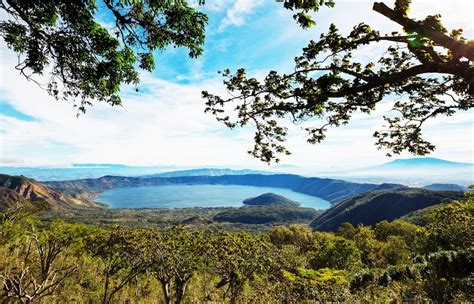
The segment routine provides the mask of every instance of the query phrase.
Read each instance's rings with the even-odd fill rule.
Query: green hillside
[[[320,214],[320,212],[311,208],[304,208],[289,204],[277,204],[275,205],[268,205],[246,206],[222,212],[215,215],[213,219],[218,222],[242,223],[245,224],[278,224],[301,223],[310,223],[314,218]]]
[[[383,220],[391,221],[416,210],[464,198],[464,194],[459,192],[435,191],[413,188],[408,189],[382,190],[370,191],[353,197],[343,201],[324,212],[311,223],[311,227],[316,230],[327,231],[335,231],[343,222],[348,222],[354,225],[362,224],[367,225],[373,225]]]

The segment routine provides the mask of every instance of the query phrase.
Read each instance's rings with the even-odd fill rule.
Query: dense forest
[[[97,226],[59,221],[44,221],[38,208],[24,207],[5,209],[1,215],[0,244],[0,278],[2,282],[0,297],[1,302],[42,303],[78,302],[83,303],[194,303],[198,302],[263,303],[285,302],[294,303],[321,301],[367,301],[468,302],[474,300],[474,195],[467,193],[468,199],[438,206],[430,211],[426,225],[420,226],[401,220],[379,222],[373,226],[342,224],[335,233],[313,231],[301,225],[278,226],[264,232],[254,233],[246,231],[212,231],[208,229],[179,226],[160,228],[154,226],[108,225]]]

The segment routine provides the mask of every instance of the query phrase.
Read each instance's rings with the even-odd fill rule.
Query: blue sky
[[[157,68],[152,76],[179,83],[188,84],[198,80],[203,80],[217,76],[217,71],[227,68],[234,70],[241,67],[245,67],[250,70],[256,70],[267,71],[273,69],[278,69],[286,66],[290,67],[293,59],[314,35],[314,32],[301,30],[292,20],[292,13],[282,9],[281,4],[270,1],[208,1],[208,6],[200,7],[209,15],[209,22],[206,32],[205,52],[199,59],[190,59],[187,55],[187,50],[183,48],[176,48],[170,47],[162,52],[157,52],[156,56]],[[291,39],[284,39],[290,37],[284,37],[299,32]],[[232,2],[238,2],[233,7]],[[239,2],[244,4],[239,6]]]
[[[132,165],[155,165],[262,167],[266,166],[245,153],[251,147],[253,134],[251,129],[228,130],[211,116],[203,113],[204,101],[199,97],[202,90],[225,94],[217,70],[245,67],[254,77],[263,77],[268,70],[287,71],[291,69],[293,59],[311,39],[315,39],[333,22],[346,32],[354,25],[363,21],[382,31],[400,30],[397,26],[371,10],[373,1],[340,0],[334,9],[322,9],[316,17],[317,26],[306,31],[298,27],[292,19],[292,13],[283,9],[280,3],[270,0],[209,0],[202,9],[210,15],[204,55],[194,60],[187,58],[187,50],[171,48],[156,54],[156,72],[142,74],[138,93],[132,88],[122,88],[123,106],[112,108],[103,104],[97,104],[84,115],[76,119],[76,110],[66,102],[57,102],[32,83],[19,76],[14,69],[16,56],[0,42],[0,164],[5,165],[36,166],[54,166],[75,163],[118,163]],[[383,124],[381,116],[389,111],[392,103],[388,100],[380,104],[373,116],[358,114],[349,126],[329,131],[326,142],[315,146],[307,144],[300,126],[291,126],[288,143],[293,155],[282,159],[283,164],[328,168],[361,166],[389,161],[385,156],[385,151],[377,151],[371,134]],[[458,114],[448,119],[438,119],[428,124],[425,135],[439,147],[432,156],[463,162],[474,162],[473,111]],[[472,13],[474,4],[469,0],[440,1],[429,0],[414,0],[411,15],[418,17],[440,12],[448,28],[463,27],[467,37],[474,37]],[[369,59],[377,56],[383,49],[370,46],[359,53],[360,58]]]
[[[6,116],[15,118],[19,120],[26,121],[34,121],[37,120],[33,117],[18,111],[14,107],[14,106],[5,101],[0,101],[0,112],[2,116]]]

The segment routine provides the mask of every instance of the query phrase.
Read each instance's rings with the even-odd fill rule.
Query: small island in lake
[[[300,204],[289,199],[281,195],[276,194],[272,193],[267,193],[254,197],[243,200],[243,205],[256,206],[278,205],[286,205],[299,206]]]
[[[231,209],[220,213],[214,216],[213,220],[217,222],[242,223],[245,224],[275,224],[289,222],[295,222],[304,223],[317,217],[321,212],[311,208],[306,208],[300,207],[299,203],[293,201],[283,196],[272,193],[266,193],[256,197],[250,198],[243,201],[244,206],[235,209]]]

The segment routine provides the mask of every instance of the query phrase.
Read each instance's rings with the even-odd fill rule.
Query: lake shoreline
[[[238,208],[244,206],[242,202],[246,199],[266,193],[275,193],[282,195],[299,203],[301,207],[311,208],[317,210],[325,210],[331,207],[331,203],[319,197],[302,193],[285,188],[273,187],[264,187],[241,185],[201,184],[171,184],[167,185],[122,187],[114,188],[99,192],[94,193],[94,202],[107,206],[111,209],[149,209],[204,208],[233,207]]]

